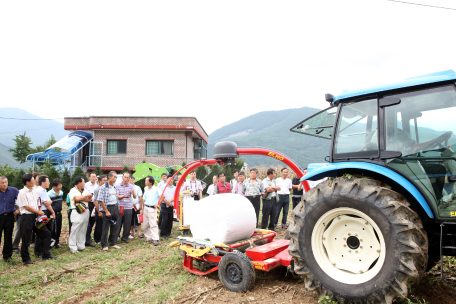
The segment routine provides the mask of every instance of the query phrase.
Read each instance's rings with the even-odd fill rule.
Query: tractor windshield
[[[386,150],[402,152],[402,157],[390,161],[389,165],[407,174],[426,193],[441,217],[456,216],[456,199],[454,182],[450,182],[450,177],[456,175],[456,92],[453,84],[429,89],[394,95],[392,97],[400,98],[401,102],[396,105],[385,108],[385,132],[384,137]]]

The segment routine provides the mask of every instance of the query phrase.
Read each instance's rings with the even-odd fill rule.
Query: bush
[[[89,180],[87,176],[83,171],[81,167],[78,166],[73,173],[71,177],[72,177],[71,182],[75,179],[74,178],[78,177],[79,176],[84,177],[82,178],[86,181],[84,182],[88,182]]]

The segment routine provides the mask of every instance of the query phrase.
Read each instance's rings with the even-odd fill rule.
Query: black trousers
[[[21,257],[24,262],[31,259],[28,250],[28,245],[31,240],[32,234],[32,230],[36,234],[36,238],[41,239],[43,247],[43,251],[42,258],[49,258],[51,255],[49,251],[50,241],[51,237],[51,233],[45,225],[42,229],[36,228],[35,224],[36,218],[36,214],[23,214],[21,222],[21,234],[22,238],[21,251]]]
[[[124,214],[118,216],[118,220],[119,226],[118,236],[121,236],[121,240],[126,241],[128,241],[128,237],[130,236],[131,224],[132,211],[134,211],[134,209],[124,209]],[[122,230],[122,226],[123,227],[123,231],[122,235],[120,234]]]
[[[270,200],[263,199],[262,220],[261,228],[264,229],[274,230],[275,226],[274,222],[277,215],[276,198],[274,197]],[[268,224],[269,221],[269,226]]]
[[[161,210],[162,212],[161,204],[159,208],[160,212],[158,214],[158,229],[161,230],[162,220],[162,214]]]
[[[141,224],[138,220],[137,216],[140,214],[140,210],[136,211],[133,209],[132,210],[131,226],[133,227],[136,226],[140,226]]]
[[[101,241],[102,234],[103,230],[103,217],[99,217],[98,214],[97,212],[95,218],[96,218],[95,223],[96,221],[94,232],[94,237],[95,243],[100,243]]]
[[[300,202],[302,197],[292,197],[293,209],[297,208],[296,207]]]
[[[38,238],[35,238],[35,244],[34,251],[35,255],[40,256],[42,256],[44,251],[43,245],[44,246],[42,239]],[[43,211],[48,218],[48,223],[46,226],[50,233],[53,229],[53,227],[54,221],[50,219],[51,212],[47,210],[45,210]],[[49,241],[49,246],[48,250],[50,250],[50,243]]]
[[[172,231],[173,219],[173,207],[168,207],[165,203],[161,203],[161,211],[160,213],[162,217],[162,225],[160,229],[160,235],[161,237],[170,236]]]
[[[252,204],[255,210],[256,218],[256,226],[258,226],[259,218],[260,207],[261,203],[260,197],[259,195],[257,196],[246,196],[246,197]]]
[[[91,216],[92,213],[95,206],[93,202],[89,202],[88,206],[90,213],[86,235],[86,242],[85,240],[86,245],[91,243],[91,235],[93,227],[96,221],[96,218]],[[96,213],[96,217],[98,216]]]
[[[103,248],[108,247],[108,243],[109,241],[109,246],[113,246],[116,245],[117,241],[118,233],[120,225],[119,216],[119,206],[120,205],[116,204],[114,205],[110,205],[106,206],[108,210],[111,214],[111,216],[113,216],[117,219],[116,224],[116,225],[111,226],[109,222],[107,221],[106,220],[106,213],[102,211],[103,215],[103,228],[101,240],[101,247]],[[108,233],[109,235],[109,240],[108,237]]]
[[[276,204],[277,211],[276,212],[276,216],[274,220],[274,226],[277,226],[280,214],[282,211],[283,208],[282,225],[286,225],[288,215],[289,207],[289,195],[279,195],[279,200]]]
[[[0,240],[3,232],[4,232],[3,243],[3,249],[2,253],[3,255],[3,259],[6,260],[10,259],[12,255],[12,245],[13,241],[12,238],[14,227],[14,216],[12,212],[11,213],[3,214],[0,215]]]
[[[67,212],[68,214],[69,230],[69,236],[71,233],[71,229],[72,225],[71,220],[71,210],[70,208]]]
[[[59,243],[59,239],[61,234],[62,226],[62,215],[61,211],[55,211],[55,223],[52,231],[51,232],[51,238],[55,240],[55,242],[54,246],[58,245]]]

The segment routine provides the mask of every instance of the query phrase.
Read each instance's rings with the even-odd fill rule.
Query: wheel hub
[[[333,267],[356,274],[362,274],[368,271],[375,261],[379,258],[381,250],[380,243],[371,224],[363,218],[344,215],[339,215],[324,223],[325,230],[322,238],[322,242],[328,258]]]
[[[347,240],[347,246],[351,249],[358,249],[360,245],[360,240],[355,236],[350,236]]]
[[[237,264],[231,263],[227,266],[226,271],[227,277],[232,283],[237,284],[241,283],[243,275],[242,274],[242,270]]]

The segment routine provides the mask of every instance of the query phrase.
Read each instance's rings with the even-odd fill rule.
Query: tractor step
[[[450,277],[443,276],[443,249],[452,249],[456,250],[456,247],[454,246],[442,246],[443,240],[443,227],[446,225],[456,225],[456,223],[452,222],[444,222],[439,226],[441,226],[440,243],[440,266],[441,272],[440,276],[441,280],[445,279],[449,279]],[[451,235],[445,235],[448,236],[453,236]]]

